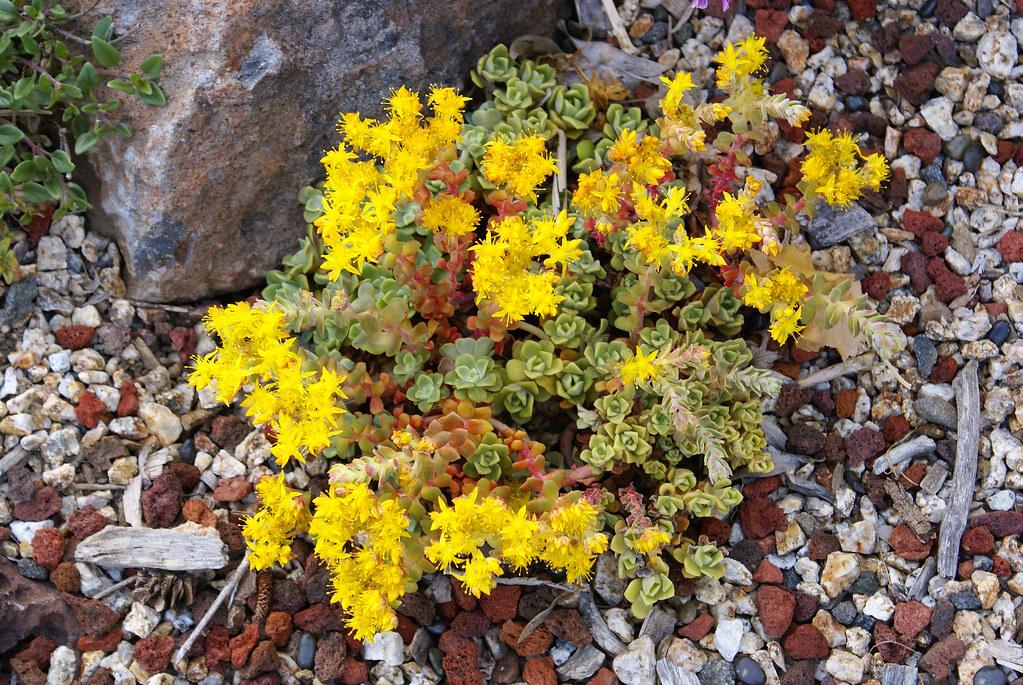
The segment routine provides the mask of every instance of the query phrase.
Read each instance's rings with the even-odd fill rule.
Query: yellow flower
[[[655,136],[645,136],[640,140],[636,131],[632,129],[624,129],[608,151],[608,158],[612,161],[624,166],[633,181],[645,185],[653,185],[658,183],[671,167],[671,161],[660,152],[661,143]]]
[[[538,136],[525,136],[510,142],[501,138],[496,138],[488,142],[482,163],[482,171],[485,178],[496,185],[503,186],[510,195],[532,202],[537,201],[536,188],[557,170],[557,162],[547,153],[545,140]]]
[[[672,79],[662,76],[660,79],[661,83],[667,86],[667,92],[660,102],[662,110],[667,117],[674,117],[678,115],[683,95],[694,88],[694,85],[691,74],[680,70]]]
[[[453,573],[452,576],[462,582],[469,593],[478,598],[481,594],[489,594],[496,585],[496,577],[503,574],[500,561],[493,557],[487,557],[477,548],[464,564],[462,573]]]
[[[743,303],[760,311],[765,312],[770,308],[773,301],[770,286],[770,281],[762,282],[758,282],[756,275],[752,273],[747,273],[744,278],[745,290],[743,294]]]
[[[650,554],[656,552],[662,547],[670,542],[671,536],[665,531],[655,527],[649,527],[641,535],[632,542],[631,546],[637,552],[643,554]]]
[[[770,281],[770,289],[772,297],[776,300],[791,305],[795,305],[802,301],[808,292],[807,286],[794,274],[786,268],[776,270],[771,276]]]
[[[823,196],[830,204],[845,208],[861,196],[865,189],[877,190],[888,174],[888,164],[880,154],[864,155],[849,133],[834,135],[827,130],[807,134],[806,145],[809,151],[802,163],[801,169],[805,177],[813,186],[816,192]]]
[[[627,385],[648,380],[656,376],[658,372],[657,363],[657,350],[653,349],[648,354],[644,354],[640,347],[632,358],[622,364],[620,368],[621,380]]]
[[[601,214],[614,214],[618,212],[620,207],[620,196],[622,192],[620,176],[612,172],[606,173],[600,170],[596,170],[579,176],[577,188],[573,196],[573,203],[576,209],[584,216],[593,218]]]
[[[430,199],[423,211],[421,222],[423,226],[437,232],[443,232],[451,236],[460,236],[474,232],[479,222],[479,214],[474,207],[457,196],[448,194],[443,194]]]
[[[800,324],[800,319],[802,311],[799,307],[786,306],[772,312],[772,323],[770,327],[770,333],[772,338],[780,344],[784,344],[790,337],[797,334],[806,327]]]
[[[726,88],[743,78],[752,75],[762,68],[768,56],[763,37],[752,35],[738,43],[730,43],[715,57],[715,61],[720,65],[717,70],[717,84],[719,88]]]
[[[256,484],[256,491],[261,503],[261,508],[255,515],[247,516],[242,526],[242,532],[250,552],[250,564],[254,570],[261,570],[277,564],[284,565],[293,558],[290,546],[295,534],[303,532],[308,528],[309,514],[300,493],[287,487],[284,482],[284,473],[275,477],[265,477]]]

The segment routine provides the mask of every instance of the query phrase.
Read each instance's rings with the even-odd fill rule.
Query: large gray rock
[[[381,112],[380,99],[401,84],[421,89],[432,83],[460,85],[476,59],[495,44],[525,33],[551,33],[558,17],[567,13],[570,0],[275,0],[102,0],[92,16],[112,14],[119,33],[134,30],[120,45],[125,64],[132,66],[152,52],[163,52],[166,61],[160,81],[169,101],[163,109],[129,102],[126,111],[135,136],[105,141],[90,154],[85,184],[94,207],[90,216],[94,228],[115,237],[124,258],[130,297],[155,301],[185,301],[253,286],[295,245],[305,229],[296,196],[299,188],[318,179],[321,152],[336,144],[335,120],[341,111]],[[76,0],[77,4],[93,5],[93,0]]]

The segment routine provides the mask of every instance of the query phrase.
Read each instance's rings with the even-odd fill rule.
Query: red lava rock
[[[899,484],[907,490],[917,488],[926,474],[927,468],[927,464],[922,462],[917,462],[905,469],[899,477]]]
[[[184,502],[182,509],[183,518],[188,521],[209,527],[216,527],[218,520],[215,515],[211,512],[207,504],[202,500],[195,499]]]
[[[963,550],[970,554],[990,555],[994,548],[994,537],[989,529],[985,526],[979,526],[967,530],[963,537],[961,542]]]
[[[765,37],[771,44],[776,42],[787,25],[788,21],[788,16],[787,12],[769,9],[760,9],[755,12],[754,18],[755,30],[756,34]]]
[[[344,627],[340,610],[335,606],[322,601],[301,611],[294,616],[295,626],[304,631],[318,635],[328,631],[341,631]]]
[[[86,390],[81,393],[75,412],[78,422],[88,429],[95,428],[99,423],[107,412],[107,407],[95,394],[88,390]]]
[[[867,427],[863,427],[849,434],[845,439],[845,447],[849,463],[854,466],[865,463],[882,453],[886,447],[883,435],[877,430]]]
[[[952,382],[958,371],[957,363],[953,357],[945,356],[940,355],[930,375],[930,382],[939,384]]]
[[[214,500],[221,503],[242,501],[252,490],[252,485],[243,475],[234,477],[221,479],[218,483],[212,495]]]
[[[940,67],[932,62],[924,62],[920,64],[902,69],[895,79],[894,85],[897,93],[912,104],[919,106],[929,99]]]
[[[246,664],[252,651],[259,641],[260,635],[259,625],[254,622],[247,625],[243,631],[230,640],[230,658],[232,667],[236,669],[240,669]]]
[[[1007,304],[1003,302],[988,302],[983,304],[983,305],[992,320],[996,320],[1000,316],[1007,315]]]
[[[817,681],[815,677],[815,662],[811,661],[797,661],[789,665],[789,666],[781,678],[781,685],[815,685]]]
[[[707,635],[716,623],[712,615],[704,613],[682,628],[677,631],[680,636],[691,640],[697,642]]]
[[[525,625],[515,621],[508,621],[502,625],[499,634],[502,640],[520,656],[526,657],[546,654],[553,641],[553,634],[543,625],[539,626],[521,642],[518,642]]]
[[[494,668],[492,674],[492,681],[500,685],[508,685],[521,681],[521,675],[520,660],[518,656],[511,651],[507,651],[504,655],[495,662]]]
[[[866,72],[859,68],[849,68],[846,73],[839,76],[834,79],[835,86],[842,92],[851,95],[864,95],[870,91],[870,79]]]
[[[459,635],[449,628],[442,633],[438,641],[438,647],[443,654],[454,653],[469,649],[466,643],[472,643],[473,648],[476,644],[470,639]]]
[[[921,241],[921,248],[924,254],[930,257],[936,257],[944,252],[949,245],[949,241],[943,234],[936,231],[929,231],[922,236]]]
[[[32,664],[44,671],[49,668],[50,656],[57,646],[55,642],[44,636],[41,635],[36,637],[23,649],[16,654],[15,658],[22,662]]]
[[[449,629],[457,635],[461,637],[468,638],[479,637],[486,633],[490,626],[489,620],[482,613],[474,611],[460,612],[451,623]]]
[[[905,149],[910,153],[918,157],[925,166],[929,164],[941,153],[941,140],[938,135],[924,128],[917,127],[908,129],[903,135],[902,142]],[[906,219],[904,214],[903,221],[905,227]],[[905,210],[909,212],[914,210]]]
[[[523,680],[529,685],[557,685],[557,678],[554,667],[553,659],[549,656],[527,659],[522,674]]]
[[[855,389],[841,389],[835,396],[835,407],[836,415],[841,418],[849,418],[853,416],[859,395]]]
[[[451,685],[483,685],[482,671],[478,668],[478,647],[474,641],[461,638],[459,643],[449,643],[448,649],[442,658],[442,665],[446,676]]]
[[[61,505],[61,499],[52,486],[44,486],[35,490],[31,498],[18,504],[14,508],[14,517],[18,520],[36,522],[46,520],[60,511]]]
[[[927,267],[927,272],[935,284],[938,297],[944,303],[950,302],[966,292],[966,287],[964,279],[950,270],[943,259],[935,257],[930,260]]]
[[[409,593],[402,597],[397,613],[410,617],[418,624],[422,626],[428,626],[434,622],[436,615],[436,609],[435,604],[420,592]],[[508,587],[513,587],[517,592],[519,588],[512,586],[499,586],[495,587],[495,591]],[[513,605],[511,618],[515,616],[515,609]],[[518,596],[516,591],[516,604]],[[486,614],[486,606],[483,610]]]
[[[603,667],[588,681],[587,685],[618,685],[619,682],[617,676],[612,671],[605,667]]]
[[[968,528],[975,528],[981,526],[985,526],[995,538],[1000,538],[1023,533],[1023,512],[1015,511],[993,511],[978,515],[969,520]]]
[[[823,449],[816,457],[823,458],[826,463],[833,464],[843,463],[847,458],[845,450],[844,438],[836,430],[827,435]]]
[[[811,624],[802,624],[796,626],[784,641],[783,645],[786,655],[793,659],[799,660],[806,659],[822,659],[828,656],[830,650],[827,641],[817,628]]]
[[[754,497],[745,499],[740,506],[739,513],[740,527],[747,538],[754,539],[763,538],[775,532],[784,530],[787,525],[787,520],[783,511],[773,502],[764,498]]]
[[[70,604],[80,626],[82,634],[95,638],[104,636],[119,624],[120,618],[119,614],[105,604],[96,600],[76,597],[68,597],[68,603]]]
[[[707,536],[708,540],[717,544],[722,545],[726,543],[730,534],[730,528],[727,523],[718,519],[712,517],[702,518],[699,530],[701,535]]]
[[[773,370],[789,378],[794,380],[798,378],[801,372],[801,368],[799,364],[795,362],[779,361],[774,363]]]
[[[103,635],[98,637],[84,636],[80,637],[76,644],[77,649],[82,652],[93,651],[99,651],[110,652],[116,649],[121,640],[122,632],[120,626],[116,626]]]
[[[810,393],[805,390],[794,383],[786,383],[781,389],[775,403],[775,414],[780,417],[787,418],[810,400]]]
[[[466,591],[462,583],[453,580],[451,584],[452,588],[452,596],[455,603],[461,611],[472,611],[476,609],[478,604],[478,600]]]
[[[498,585],[489,594],[480,597],[479,604],[483,612],[492,623],[499,624],[512,619],[517,615],[518,604],[521,594],[521,587],[506,585]]]
[[[397,617],[397,625],[393,630],[399,634],[406,645],[411,643],[419,627],[411,618],[399,614]]]
[[[926,256],[919,252],[911,251],[904,254],[901,259],[900,266],[901,271],[910,278],[910,285],[914,293],[919,296],[925,292],[932,282],[927,270],[928,260]]]
[[[939,0],[936,6],[934,14],[935,18],[950,29],[954,27],[959,21],[963,19],[968,12],[968,7],[960,0]]]
[[[848,0],[847,4],[855,21],[865,21],[876,15],[877,11],[877,0]]]
[[[765,634],[772,638],[778,638],[785,634],[792,622],[796,604],[796,599],[791,593],[783,588],[769,585],[758,588],[756,599],[758,612],[764,627]]]
[[[360,685],[369,682],[369,674],[367,665],[362,661],[360,661],[350,656],[345,660],[341,677],[341,682],[345,685]]]
[[[942,219],[926,211],[906,209],[902,217],[902,227],[916,236],[921,237],[926,233],[932,231],[941,231],[944,227],[944,223]]]
[[[50,571],[54,570],[61,560],[63,555],[66,543],[65,538],[57,528],[42,528],[35,533],[32,540],[33,557],[38,564]]]
[[[346,659],[347,653],[347,645],[340,633],[332,632],[320,637],[314,659],[314,672],[318,680],[324,683],[335,682],[342,678],[347,669]]]
[[[88,346],[93,340],[95,333],[95,329],[87,326],[68,326],[54,330],[54,335],[59,345],[66,349],[74,351],[82,349]]]
[[[808,593],[796,591],[795,595],[796,603],[793,619],[796,623],[809,623],[816,614],[819,608],[819,603],[816,597]]]
[[[790,348],[790,355],[793,361],[800,364],[815,360],[820,356],[820,350],[805,350],[793,344]]]
[[[77,594],[80,590],[80,575],[74,563],[72,562],[60,562],[50,574],[50,580],[59,591],[71,594]]]
[[[74,538],[78,540],[82,540],[98,532],[108,525],[109,521],[91,505],[87,505],[72,513],[67,521],[68,526]]]
[[[248,663],[240,674],[245,678],[252,678],[259,675],[267,673],[275,673],[277,668],[280,664],[280,659],[273,643],[269,640],[262,640],[255,648],[252,652]]]
[[[544,622],[547,628],[552,632],[555,637],[573,644],[578,648],[591,643],[593,638],[576,609],[568,608],[558,608],[553,610]]]
[[[279,611],[275,611],[270,613],[267,617],[264,628],[266,634],[276,647],[281,648],[286,645],[293,631],[293,625],[291,617],[287,612]]]
[[[175,327],[169,331],[168,336],[175,350],[178,354],[181,364],[187,364],[195,348],[198,341],[198,337],[194,329],[185,327]]]
[[[1023,232],[1014,231],[1010,231],[1003,236],[995,246],[1005,260],[1009,262],[1018,262],[1023,261]]]
[[[882,427],[882,433],[886,443],[890,445],[897,442],[907,435],[911,427],[907,419],[901,415],[893,414],[885,418]]]
[[[85,685],[116,685],[111,671],[104,667],[97,667],[85,682]]]
[[[897,604],[894,611],[893,627],[901,635],[910,639],[914,638],[929,625],[932,615],[932,610],[921,602],[914,600]]]
[[[216,444],[225,449],[232,450],[247,436],[251,429],[248,424],[237,417],[233,415],[223,415],[215,418],[212,424],[210,437]]]
[[[811,13],[806,25],[806,31],[809,37],[824,41],[836,35],[840,26],[838,20],[832,14],[827,11],[816,9]]]
[[[959,563],[957,567],[956,576],[957,580],[969,580],[976,569],[975,564],[973,559],[969,559]]]
[[[877,651],[886,663],[902,663],[914,652],[904,637],[901,641],[899,634],[888,624],[879,621],[874,625],[873,633]]]
[[[904,169],[900,167],[892,170],[885,192],[885,197],[888,203],[888,209],[890,210],[904,205],[908,196],[908,180]]]
[[[825,436],[821,431],[807,424],[793,424],[785,430],[787,439],[786,444],[786,449],[793,453],[812,456],[818,453],[824,447]]]
[[[169,664],[171,655],[175,645],[175,639],[170,636],[149,636],[138,641],[135,646],[134,659],[148,673],[155,674],[164,672]]]
[[[950,635],[935,644],[920,658],[919,665],[936,679],[940,681],[948,677],[955,666],[957,661],[965,655],[965,645],[956,635]]]
[[[158,528],[172,526],[176,521],[181,510],[183,497],[181,481],[171,471],[165,471],[154,480],[152,486],[142,494],[141,499],[143,518],[149,526]]]
[[[892,531],[889,539],[889,543],[897,554],[905,559],[913,561],[918,561],[927,558],[930,554],[932,545],[931,542],[924,543],[920,541],[909,527],[905,524],[901,524]]]
[[[782,484],[781,478],[776,475],[767,477],[758,478],[743,486],[742,490],[745,497],[767,497],[778,489]]]
[[[183,492],[189,492],[195,489],[199,482],[200,473],[199,469],[192,464],[178,461],[175,461],[168,464],[165,470],[174,474],[179,479]]]
[[[902,35],[899,39],[899,50],[905,63],[910,66],[915,65],[924,60],[933,46],[932,37],[927,34],[920,34],[908,33]]]
[[[992,572],[999,577],[1011,577],[1012,573],[1011,567],[1006,559],[1000,556],[995,556],[992,560]]]
[[[119,386],[120,399],[116,411],[118,417],[125,417],[137,414],[139,403],[138,392],[134,382],[127,380]]]
[[[879,301],[884,299],[888,293],[891,287],[890,275],[886,272],[878,271],[867,276],[861,280],[861,288],[872,298]]]
[[[769,560],[765,559],[761,561],[753,575],[753,580],[760,584],[781,584],[783,580],[782,572],[773,564]]]
[[[206,635],[204,660],[205,664],[208,669],[222,672],[227,667],[230,662],[230,640],[225,626],[218,625],[210,629]]]

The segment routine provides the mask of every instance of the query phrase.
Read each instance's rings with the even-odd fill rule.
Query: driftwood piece
[[[610,27],[601,0],[575,0],[575,6],[579,24],[585,28],[591,30],[607,31]]]
[[[626,649],[626,645],[610,630],[596,605],[590,592],[580,592],[578,609],[587,628],[590,632],[598,646],[613,657],[623,653]]]
[[[881,685],[917,685],[918,679],[918,667],[895,664],[885,664],[882,671],[881,681]]]
[[[932,495],[936,495],[943,485],[948,476],[948,471],[940,464],[930,464],[927,468],[926,473],[920,484],[921,490]]]
[[[886,492],[892,500],[894,506],[918,538],[925,540],[929,539],[932,531],[931,524],[923,513],[916,505],[912,497],[904,490],[900,484],[893,480],[885,480],[884,487]]]
[[[599,74],[615,78],[628,88],[634,88],[643,83],[658,83],[658,77],[665,71],[665,67],[651,60],[629,54],[605,42],[576,40],[572,39],[576,48],[575,63],[580,72],[588,75]]]
[[[873,471],[875,475],[880,475],[891,469],[911,459],[931,453],[936,449],[936,443],[929,436],[920,435],[909,440],[896,444],[876,459],[873,465]]]
[[[990,655],[998,664],[1011,669],[1019,673],[1023,673],[1023,647],[1013,642],[999,639],[990,641],[988,644]]]
[[[144,568],[168,571],[191,571],[220,569],[228,564],[228,550],[219,537],[162,529],[109,526],[82,541],[75,550],[75,560],[115,568]]]
[[[973,498],[976,479],[980,432],[980,401],[977,362],[972,359],[959,373],[953,382],[958,412],[956,458],[950,491],[951,495],[939,531],[939,543],[937,557],[937,572],[945,578],[955,578],[961,539],[966,528],[968,511]]]

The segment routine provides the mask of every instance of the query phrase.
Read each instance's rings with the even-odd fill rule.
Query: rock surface
[[[94,172],[86,184],[93,206],[93,225],[116,239],[125,260],[127,286],[131,297],[154,301],[187,301],[257,285],[283,255],[294,250],[304,227],[297,189],[318,179],[321,151],[336,144],[335,122],[339,112],[358,111],[371,116],[381,111],[381,100],[392,88],[464,83],[470,66],[495,44],[527,33],[550,32],[571,4],[563,0],[505,0],[485,3],[431,0],[414,6],[395,0],[367,3],[322,3],[306,0],[187,2],[183,0],[102,0],[91,15],[112,15],[121,34],[136,25],[139,29],[119,45],[125,65],[132,66],[153,52],[162,52],[166,63],[160,83],[167,96],[167,107],[155,108],[128,101],[124,110],[135,134],[131,139],[105,140],[91,155]]]
[[[60,644],[73,644],[78,637],[79,622],[70,606],[64,601],[60,593],[45,584],[31,581],[20,574],[16,565],[4,559],[0,561],[0,625],[5,626],[0,632],[0,655],[28,637],[43,635]]]

